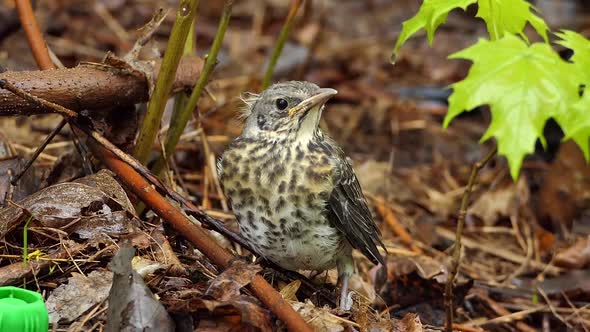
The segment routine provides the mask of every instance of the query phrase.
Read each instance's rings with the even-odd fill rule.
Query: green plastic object
[[[8,286],[0,287],[0,332],[48,332],[48,313],[43,298],[39,293],[16,287]]]

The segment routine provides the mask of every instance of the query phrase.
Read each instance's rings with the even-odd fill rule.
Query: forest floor
[[[453,12],[437,33],[431,48],[423,33],[407,42],[392,65],[389,57],[403,21],[415,15],[420,3],[416,1],[326,1],[308,1],[301,9],[275,70],[275,80],[307,80],[339,91],[325,109],[321,128],[341,145],[351,159],[387,248],[387,270],[375,266],[361,254],[355,251],[356,273],[350,283],[355,295],[352,312],[339,312],[333,303],[337,295],[335,270],[320,274],[308,285],[274,270],[264,263],[220,270],[188,240],[153,213],[138,209],[138,197],[129,192],[111,172],[94,172],[102,167],[68,125],[52,140],[14,189],[9,184],[10,178],[62,119],[58,114],[0,117],[0,197],[13,197],[0,212],[0,284],[23,286],[44,293],[54,331],[99,331],[105,328],[113,292],[122,263],[109,265],[124,242],[131,242],[137,251],[132,263],[155,297],[135,293],[136,301],[157,301],[172,318],[179,331],[277,330],[286,327],[245,287],[258,270],[317,331],[408,331],[441,330],[445,322],[444,288],[449,276],[457,217],[472,167],[494,147],[494,141],[479,142],[491,119],[485,107],[460,117],[446,130],[440,125],[447,110],[448,86],[466,76],[470,62],[446,58],[485,36],[485,27],[472,10]],[[551,123],[546,126],[547,147],[526,158],[519,180],[512,180],[504,157],[495,157],[480,172],[470,201],[462,242],[462,257],[454,293],[456,331],[589,331],[590,320],[590,169],[577,145],[561,141],[563,134]],[[217,66],[164,176],[164,182],[231,231],[239,230],[211,166],[242,127],[240,94],[246,91],[259,92],[261,78],[289,7],[289,0],[236,1]],[[83,61],[100,63],[108,52],[121,57],[130,51],[142,28],[160,7],[170,10],[159,29],[141,52],[140,59],[161,59],[175,17],[176,1],[75,0],[39,1],[35,12],[49,47],[65,67],[74,67]],[[0,2],[0,68],[9,72],[38,70],[11,0]],[[552,27],[568,28],[590,36],[590,7],[571,1],[537,1],[536,5]],[[125,151],[132,152],[133,139],[146,105],[135,108],[110,108],[101,118],[105,135]],[[200,1],[195,29],[197,55],[204,56],[212,43],[224,2]],[[247,250],[211,230],[218,244],[254,264]],[[164,138],[173,105],[169,102],[161,132]]]

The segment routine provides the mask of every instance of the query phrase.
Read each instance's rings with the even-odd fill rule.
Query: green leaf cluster
[[[484,19],[491,40],[481,39],[475,44],[450,56],[451,59],[466,59],[474,62],[465,80],[452,84],[453,92],[449,99],[449,110],[443,124],[446,128],[454,117],[482,105],[490,105],[492,121],[481,141],[494,137],[497,141],[499,154],[507,157],[512,177],[517,178],[525,156],[533,152],[538,138],[544,146],[543,128],[550,118],[555,119],[565,133],[567,139],[573,139],[581,148],[587,161],[590,157],[590,92],[584,93],[585,87],[590,86],[590,41],[574,31],[562,31],[556,34],[559,39],[556,43],[574,51],[571,61],[564,61],[548,43],[547,26],[543,19],[533,13],[531,5],[523,0],[424,0],[417,15],[404,23],[401,34],[394,48],[394,52],[417,31],[425,28],[430,43],[437,27],[445,21],[449,12],[456,8],[464,9],[471,4],[478,3],[477,17]],[[523,31],[528,22],[546,42],[531,44]]]
[[[453,10],[459,8],[465,10],[470,5],[477,3],[478,7],[478,11],[476,16],[484,20],[491,40],[495,40],[500,38],[507,34],[517,34],[526,39],[526,35],[522,32],[527,22],[547,41],[547,34],[548,28],[544,20],[533,13],[529,2],[522,0],[424,0],[417,14],[412,18],[403,23],[402,30],[395,45],[393,53],[396,54],[400,47],[413,35],[422,29],[426,30],[428,40],[431,45],[434,38],[434,33],[439,26],[446,21],[448,14]]]

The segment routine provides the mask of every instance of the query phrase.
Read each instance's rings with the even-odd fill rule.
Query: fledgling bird
[[[241,135],[231,142],[218,163],[218,172],[221,184],[237,218],[241,234],[261,255],[286,269],[323,271],[337,266],[341,289],[340,304],[341,309],[349,309],[351,305],[348,300],[348,281],[354,270],[352,248],[358,249],[375,264],[386,264],[376,245],[384,246],[380,238],[380,233],[373,220],[356,176],[344,153],[319,127],[321,114],[327,100],[337,93],[335,89],[321,88],[310,82],[290,81],[272,85],[259,95],[252,95],[246,99],[245,115],[246,121]]]

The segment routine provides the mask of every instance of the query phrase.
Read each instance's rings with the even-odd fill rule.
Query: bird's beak
[[[320,88],[318,93],[309,98],[304,100],[296,106],[289,110],[289,116],[292,117],[298,114],[306,112],[315,106],[319,105],[323,105],[326,101],[336,94],[337,94],[337,90],[329,88]]]

